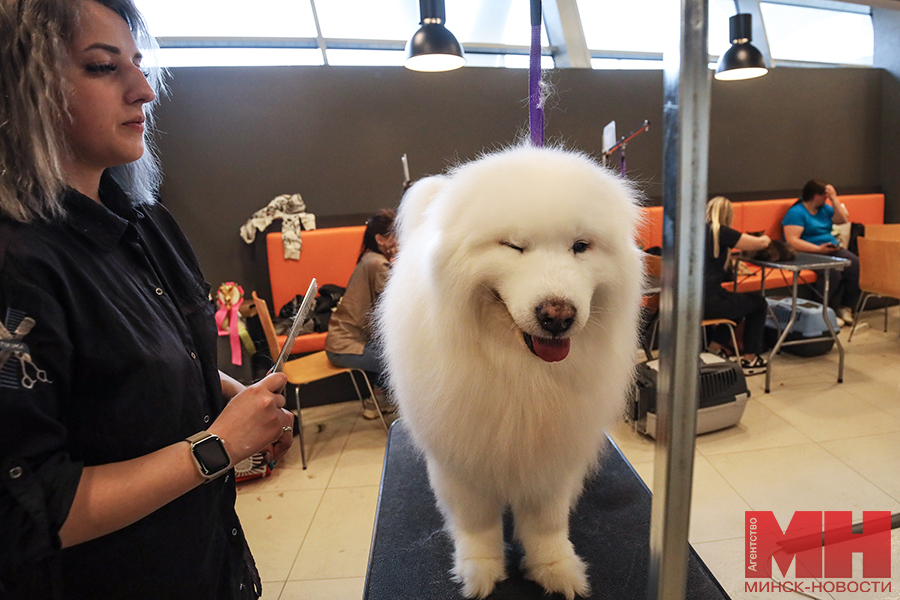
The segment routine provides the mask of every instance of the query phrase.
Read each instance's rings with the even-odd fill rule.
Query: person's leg
[[[764,348],[763,338],[767,306],[765,299],[759,295],[751,293],[731,293],[723,290],[723,294],[717,294],[707,299],[704,311],[704,318],[726,318],[736,322],[744,320],[742,364],[745,374],[755,374],[764,370],[766,363],[765,359],[761,356]]]
[[[728,292],[722,290],[722,293],[708,294],[704,297],[703,319],[718,319],[720,318],[731,319],[731,312],[730,301],[728,297]],[[708,349],[714,353],[718,353],[725,349],[730,353],[733,349],[733,345],[731,337],[726,326],[712,327],[707,333]]]
[[[745,355],[760,355],[765,351],[764,336],[764,331],[767,313],[767,302],[761,295],[753,293],[742,293],[738,302],[744,312],[743,349]]]
[[[843,248],[833,253],[833,256],[847,259],[851,261],[851,265],[839,272],[840,277],[843,282],[841,294],[838,298],[840,306],[845,307],[855,308],[857,302],[861,293],[859,285],[859,259],[857,255]]]

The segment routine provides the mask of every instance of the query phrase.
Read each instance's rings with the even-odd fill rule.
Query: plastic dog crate
[[[702,434],[726,428],[735,425],[740,421],[750,394],[743,371],[738,364],[708,353],[700,354],[701,365],[699,372],[699,409],[697,415],[697,434]],[[656,404],[659,361],[656,359],[639,364],[636,369],[635,387],[630,416],[636,430],[655,438],[657,425]]]
[[[797,317],[785,341],[810,340],[814,338],[825,338],[802,344],[782,346],[783,350],[796,355],[805,357],[816,356],[829,352],[834,347],[834,340],[830,337],[822,312],[822,304],[811,300],[797,299]],[[791,310],[791,298],[776,299],[766,298],[770,310],[766,320],[765,341],[769,347],[774,347],[780,334],[790,318]],[[828,317],[835,331],[839,330],[835,312],[830,306],[827,310]],[[773,312],[777,319],[777,323],[772,317]]]

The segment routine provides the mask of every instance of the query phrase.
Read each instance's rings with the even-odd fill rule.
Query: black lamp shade
[[[444,25],[446,18],[445,13],[444,0],[420,0],[421,27],[408,42],[406,46],[406,59],[404,65],[411,70],[435,72],[455,69],[463,66],[466,62],[463,48],[455,37]]]
[[[454,35],[442,23],[425,23],[406,44],[406,59],[405,66],[410,69],[422,71],[438,71],[459,68],[465,64],[464,51]]]
[[[750,42],[752,38],[752,15],[745,13],[741,13],[731,17],[729,23],[732,45],[719,59],[716,67],[715,76],[717,80],[732,80],[747,79],[764,75],[767,71],[764,58],[761,52],[754,46]]]

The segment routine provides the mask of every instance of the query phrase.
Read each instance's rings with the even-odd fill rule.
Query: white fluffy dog
[[[642,258],[634,240],[639,213],[632,189],[586,156],[558,149],[522,146],[491,154],[442,175],[420,180],[404,195],[398,220],[399,252],[379,308],[379,326],[393,393],[417,446],[425,453],[430,481],[455,546],[454,578],[462,583],[466,597],[485,597],[505,575],[502,516],[507,506],[512,510],[516,536],[524,548],[523,571],[547,590],[570,598],[590,592],[585,567],[568,538],[568,516],[605,441],[604,430],[623,413],[623,403],[633,370],[642,278]]]

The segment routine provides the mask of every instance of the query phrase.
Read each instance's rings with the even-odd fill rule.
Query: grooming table
[[[401,419],[393,424],[389,434],[363,600],[462,600],[461,586],[450,579],[453,549],[450,537],[443,529],[443,523],[428,481],[424,459],[414,447],[408,430]],[[592,590],[591,599],[646,600],[650,557],[649,536],[651,494],[615,445],[610,443],[598,475],[589,481],[570,519],[570,537],[578,554],[586,561]],[[561,594],[547,595],[539,585],[525,578],[518,566],[522,555],[522,548],[512,540],[512,521],[508,513],[504,529],[507,542],[507,579],[497,585],[489,600],[561,599]],[[729,600],[727,595],[692,548],[690,553],[687,598],[694,600]]]

